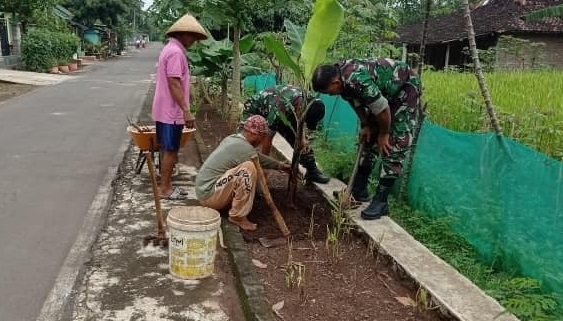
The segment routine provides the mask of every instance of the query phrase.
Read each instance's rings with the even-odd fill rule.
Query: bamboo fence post
[[[420,101],[419,111],[420,113],[419,117],[416,121],[416,128],[414,128],[414,137],[410,154],[408,155],[407,166],[404,166],[404,173],[401,179],[401,184],[398,191],[399,199],[403,201],[407,200],[407,188],[410,177],[413,160],[415,151],[422,125],[425,119],[426,107],[427,105],[422,101],[422,97],[419,97]],[[419,59],[417,67],[417,72],[421,82],[422,80],[422,74],[424,65],[425,49],[427,38],[428,22],[433,2],[433,0],[427,0],[426,2],[423,25],[421,40],[421,45],[419,55]],[[420,94],[422,94],[422,87]]]
[[[503,135],[496,112],[492,103],[492,100],[483,73],[476,45],[475,33],[471,17],[471,12],[468,0],[463,0],[463,2],[465,13],[466,26],[468,34],[469,46],[473,61],[476,77],[483,97],[485,102],[487,112],[493,129],[498,136],[502,136]]]

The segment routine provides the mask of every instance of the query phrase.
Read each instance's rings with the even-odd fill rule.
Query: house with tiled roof
[[[20,27],[13,17],[13,14],[0,12],[0,68],[12,66],[20,62],[19,49],[19,45],[21,38]]]
[[[534,63],[534,59],[541,58],[544,66],[563,68],[563,17],[547,17],[537,21],[532,21],[525,16],[529,13],[544,8],[563,4],[563,0],[483,0],[473,7],[471,14],[478,49],[502,48],[506,50],[497,50],[496,65],[503,67],[525,67]],[[470,58],[464,52],[468,45],[466,24],[463,10],[449,15],[429,18],[425,55],[425,64],[433,66],[438,69],[464,65],[470,62]],[[419,53],[422,35],[422,23],[401,26],[397,32],[399,36],[398,41],[408,53]],[[514,49],[514,40],[510,46],[508,38],[501,36],[510,36],[524,41],[519,49]]]

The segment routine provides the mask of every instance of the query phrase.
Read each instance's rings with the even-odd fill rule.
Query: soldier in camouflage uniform
[[[314,91],[335,95],[339,95],[351,105],[361,121],[360,142],[366,143],[361,157],[359,166],[352,190],[352,195],[355,200],[365,202],[370,200],[367,188],[368,179],[378,156],[381,158],[380,178],[375,194],[368,207],[361,212],[363,219],[377,219],[389,212],[387,200],[389,193],[397,178],[401,176],[403,163],[412,144],[415,126],[419,115],[420,107],[419,99],[421,88],[420,80],[406,63],[389,59],[377,58],[373,59],[353,59],[340,62],[334,65],[320,65],[314,72],[312,82]]]
[[[278,86],[267,88],[261,92],[249,98],[244,104],[242,115],[242,121],[253,115],[259,115],[267,119],[270,132],[269,138],[262,144],[262,153],[269,155],[273,138],[277,131],[288,143],[294,146],[296,135],[297,120],[295,111],[300,107],[303,100],[303,92],[297,87],[289,85],[278,85]],[[325,184],[329,181],[329,177],[325,176],[317,167],[313,151],[309,146],[308,141],[305,139],[301,144],[305,147],[305,151],[300,157],[300,164],[304,166],[307,171],[305,177],[309,181],[321,183]],[[312,102],[305,116],[306,129],[311,130],[315,130],[317,126],[323,118],[325,113],[325,108],[324,104],[321,100],[308,97],[307,102]]]

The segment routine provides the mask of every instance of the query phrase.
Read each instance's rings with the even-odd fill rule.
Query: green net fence
[[[351,135],[355,136],[358,126],[357,118],[347,102],[336,96],[325,95],[321,95],[321,99],[325,103],[326,109],[325,117],[323,120],[323,129],[325,129],[329,138],[335,138],[342,137],[342,135]],[[276,79],[274,74],[268,73],[265,74],[249,76],[244,78],[243,83],[246,95],[252,95],[257,93],[266,88],[276,85]]]
[[[276,80],[275,75],[270,73],[265,74],[248,76],[243,79],[243,88],[247,94],[254,94],[259,92],[268,87],[275,86],[276,84]]]
[[[456,232],[472,244],[486,262],[507,272],[521,273],[539,280],[559,296],[559,300],[563,302],[563,164],[545,155],[507,138],[500,138],[491,133],[479,134],[454,132],[426,121],[421,130],[412,165],[408,188],[409,205],[433,217],[448,220]],[[347,103],[339,98],[321,95],[327,109],[323,123],[329,140],[350,139],[349,147],[353,150],[358,128],[356,115]],[[254,83],[267,83],[255,78]]]
[[[351,139],[355,139],[358,128],[358,121],[356,115],[351,108],[349,104],[338,96],[322,95],[319,97],[324,103],[326,107],[325,116],[323,120],[323,128],[328,139],[338,139],[349,136]],[[354,144],[350,144],[350,148],[355,148]]]
[[[563,164],[523,145],[506,138],[501,139],[493,134],[475,134],[450,131],[429,122],[425,122],[416,148],[409,185],[409,204],[433,217],[447,218],[458,233],[472,243],[487,262],[502,266],[504,270],[522,273],[540,280],[563,298]]]

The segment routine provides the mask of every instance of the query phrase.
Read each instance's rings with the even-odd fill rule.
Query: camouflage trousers
[[[397,95],[389,100],[391,115],[390,137],[389,141],[391,148],[389,155],[380,155],[377,143],[378,131],[375,120],[370,124],[372,131],[372,135],[370,141],[373,144],[365,146],[361,158],[359,169],[359,173],[369,176],[377,159],[381,158],[380,178],[396,179],[402,175],[403,163],[410,151],[414,137],[414,130],[418,120],[420,112],[419,90],[408,82]]]

